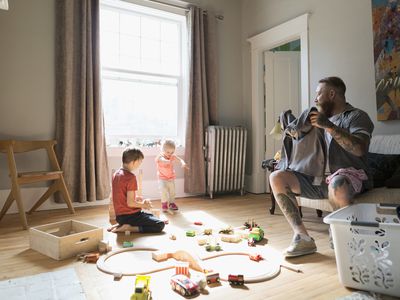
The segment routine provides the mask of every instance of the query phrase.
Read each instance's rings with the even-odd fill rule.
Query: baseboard
[[[28,211],[39,198],[44,194],[47,189],[46,187],[33,187],[29,188],[21,188],[21,196],[25,211]],[[158,181],[143,181],[143,196],[150,199],[155,200],[160,199],[160,196],[158,186]],[[50,199],[46,201],[37,209],[38,211],[45,210],[50,210],[67,208],[67,205],[64,203],[56,203],[53,197],[50,197]],[[176,197],[179,198],[193,196],[193,195],[184,193],[184,179],[175,179],[176,193]],[[83,207],[103,205],[107,205],[109,202],[109,198],[106,199],[93,202],[87,202],[83,203],[77,202],[73,202],[73,207]],[[0,208],[2,208],[11,190],[7,189],[8,190],[0,190]],[[6,213],[9,214],[18,213],[18,210],[15,201],[14,202]]]
[[[245,187],[246,191],[257,194],[264,193],[266,192],[266,172],[263,170],[264,171],[252,173],[251,175],[246,175],[245,178]]]

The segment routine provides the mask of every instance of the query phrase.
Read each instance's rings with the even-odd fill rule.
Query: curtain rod
[[[155,2],[155,3],[163,5],[180,9],[187,11],[189,11],[189,8],[186,6],[182,5],[182,6],[170,3],[168,3],[158,0],[146,0],[150,2]],[[215,18],[219,20],[224,20],[224,16],[222,15],[215,15]],[[207,14],[207,10],[206,11],[205,9],[204,14]],[[186,4],[189,5],[189,3]]]

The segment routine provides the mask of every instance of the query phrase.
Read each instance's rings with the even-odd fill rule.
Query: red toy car
[[[181,274],[179,274],[172,277],[171,276],[170,282],[172,289],[176,291],[182,295],[183,296],[189,296],[194,295],[199,293],[199,286],[191,280],[186,276]]]
[[[234,285],[244,285],[244,276],[242,275],[230,275],[232,274],[228,275],[228,280],[229,284]]]
[[[207,284],[219,283],[220,282],[220,278],[219,273],[215,272],[211,273],[210,273],[206,275]]]
[[[264,259],[263,258],[260,254],[251,254],[253,255],[249,255],[250,260],[252,260],[257,262]]]

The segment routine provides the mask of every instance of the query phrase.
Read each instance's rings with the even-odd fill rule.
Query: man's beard
[[[327,117],[329,118],[332,117],[333,105],[333,103],[331,102],[324,102],[326,103],[318,104],[317,107],[319,112],[323,114]]]

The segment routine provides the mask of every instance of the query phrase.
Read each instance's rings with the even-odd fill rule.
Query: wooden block
[[[89,263],[96,263],[99,258],[99,253],[92,253],[85,255],[84,260],[84,262]]]
[[[129,241],[124,241],[123,244],[123,248],[127,248],[132,247],[134,246],[133,242]]]
[[[152,259],[158,262],[160,261],[164,261],[168,259],[169,257],[168,253],[159,251],[154,251],[156,252],[152,252]]]
[[[109,252],[111,249],[111,245],[110,247],[109,242],[105,240],[101,240],[98,245],[98,250],[101,254]]]
[[[237,243],[241,241],[241,237],[238,235],[228,235],[224,234],[226,235],[220,235],[221,240],[225,242],[233,243]]]

